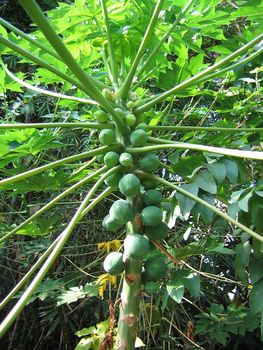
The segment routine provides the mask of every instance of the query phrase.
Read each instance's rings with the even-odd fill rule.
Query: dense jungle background
[[[199,349],[214,350],[263,349],[262,337],[263,245],[206,208],[164,186],[162,190],[164,201],[170,206],[164,213],[170,231],[163,243],[164,249],[174,258],[167,263],[170,269],[170,282],[163,282],[158,293],[142,296],[137,347],[143,349]],[[56,262],[0,344],[2,350],[50,349],[65,350],[104,349],[98,345],[108,331],[110,324],[118,319],[116,304],[120,296],[121,277],[106,276],[102,264],[107,252],[119,249],[124,238],[121,230],[114,234],[105,230],[101,224],[111,205],[119,196],[114,192],[80,221]],[[263,131],[220,131],[215,128],[263,128],[262,109],[262,54],[252,60],[197,87],[191,88],[158,105],[146,114],[146,120],[152,125],[174,125],[201,128],[173,131],[153,130],[152,135],[176,141],[223,147],[262,151]],[[219,58],[230,53],[262,31],[262,1],[214,1],[201,1],[204,11],[195,8],[194,20],[187,17],[185,26],[175,31],[149,64],[136,91],[140,98],[158,94],[212,64]],[[262,235],[263,196],[262,161],[218,156],[185,150],[161,150],[163,168],[156,173],[161,177],[184,187],[198,196]],[[82,152],[97,146],[96,130],[53,127],[49,129],[0,130],[0,179]],[[86,184],[59,202],[52,208],[0,244],[0,294],[2,300],[21,279],[40,255],[47,249],[71,218],[90,185]],[[5,235],[68,187],[103,166],[95,157],[92,164],[86,159],[68,164],[0,189],[0,238]],[[106,43],[106,35],[96,1],[68,1],[40,0],[39,4],[49,17],[74,54],[82,62],[84,69],[100,78],[105,76],[104,50]],[[96,107],[79,102],[57,98],[28,89],[15,80],[3,69],[0,73],[0,123],[91,122]],[[124,50],[132,58],[135,54],[153,7],[153,1],[109,1],[112,32],[120,58]],[[7,50],[0,44],[2,61],[18,78],[54,92],[64,93],[69,88],[56,77],[18,54]],[[0,16],[24,32],[39,34],[29,18],[16,0],[2,0],[0,4]],[[186,1],[167,1],[151,44],[155,44],[174,20],[178,9]],[[89,31],[82,33],[75,14],[90,16],[98,20]],[[0,313],[2,320],[20,296],[21,290]],[[177,279],[185,282],[180,288],[171,282]],[[216,127],[207,131],[201,127]],[[27,49],[35,51],[27,42]],[[19,38],[9,34],[19,43]],[[185,33],[180,40],[181,31]],[[83,97],[78,91],[76,96]]]

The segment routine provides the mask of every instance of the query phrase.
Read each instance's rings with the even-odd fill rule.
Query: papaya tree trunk
[[[120,310],[117,334],[116,349],[119,350],[134,350],[135,343],[138,329],[138,321],[140,309],[141,291],[141,279],[142,265],[143,261],[140,259],[135,259],[125,255],[125,251],[124,250],[125,267],[124,278],[121,295]],[[127,199],[133,206],[135,214],[134,219],[127,226],[127,234],[140,233],[142,225],[141,219],[138,213],[141,208],[141,199],[138,197],[132,200]]]
[[[141,277],[142,261],[128,258],[126,262],[126,266],[121,298],[120,311],[118,327],[117,346],[117,350],[133,350],[136,338],[138,325],[138,320],[140,308],[140,299]]]

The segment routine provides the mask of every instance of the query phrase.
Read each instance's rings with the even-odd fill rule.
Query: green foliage
[[[93,282],[92,283],[88,283],[84,286],[76,287],[72,287],[64,292],[58,297],[57,306],[59,306],[65,304],[69,304],[77,301],[80,299],[90,297],[94,297],[98,295],[98,285]]]
[[[168,233],[168,227],[166,223],[162,222],[161,223],[155,226],[146,226],[146,228],[145,230],[148,237],[153,240],[158,240],[160,241],[167,237]]]
[[[4,172],[4,167],[11,162],[19,161],[22,158],[26,156],[30,157],[36,157],[39,153],[50,149],[54,149],[58,148],[65,147],[58,138],[52,132],[48,131],[40,131],[33,129],[25,130],[12,130],[0,131],[1,138],[0,139],[0,169]]]
[[[73,57],[66,56],[54,35],[47,40],[42,32],[33,25],[31,39],[37,39],[41,47],[27,37],[0,26],[0,43],[1,64],[15,73],[15,81],[5,68],[0,73],[1,114],[0,127],[0,218],[1,266],[5,266],[1,284],[6,295],[48,247],[42,236],[52,240],[73,227],[73,232],[59,259],[52,258],[52,254],[45,258],[49,265],[45,272],[36,275],[40,284],[26,301],[32,308],[36,324],[42,322],[46,336],[40,339],[44,346],[74,348],[73,333],[82,338],[75,349],[115,348],[114,311],[108,308],[107,301],[122,298],[120,324],[126,311],[137,320],[142,315],[144,321],[139,324],[140,336],[149,348],[175,348],[192,346],[216,349],[222,346],[227,349],[245,348],[245,341],[259,349],[262,345],[263,313],[262,307],[263,275],[262,221],[263,209],[262,161],[210,153],[207,146],[261,153],[263,132],[261,100],[262,90],[261,45],[259,40],[240,55],[229,59],[229,55],[262,33],[262,3],[254,0],[230,2],[217,0],[193,2],[185,1],[91,1],[78,0],[62,2],[45,14]],[[2,180],[66,157],[96,148],[99,143],[116,147],[108,151],[103,150],[93,159],[77,160],[27,178],[5,184]],[[116,171],[102,178],[106,172],[92,178],[83,188],[74,190],[67,199],[49,207],[20,228],[20,224],[70,186],[79,183],[102,167],[102,162],[110,168],[117,166]],[[111,280],[102,275],[101,252],[96,252],[94,245],[101,241],[118,241],[120,250],[122,238],[124,242],[123,252],[110,252],[104,261],[104,269],[113,276]],[[33,347],[26,325],[33,323],[24,312],[22,321],[18,320],[18,330],[24,321],[26,333],[12,334],[11,341],[29,339],[30,345],[23,343],[24,348]],[[72,208],[85,198],[86,193],[92,193],[92,197],[76,218]],[[31,123],[58,123],[46,129],[24,128]],[[243,226],[231,224],[215,214],[217,209]],[[123,292],[116,289],[117,275],[124,272]],[[98,299],[102,286],[94,282],[94,277],[103,282],[105,301]],[[191,197],[163,183],[162,178],[186,191]],[[15,51],[11,41],[32,55]],[[191,149],[190,145],[200,145],[205,148],[202,152]],[[174,150],[160,145],[173,143],[179,147]],[[223,58],[226,64],[213,70],[213,64],[219,64]],[[80,312],[71,317],[74,302]],[[43,279],[49,269],[56,277]],[[93,247],[89,253],[84,249],[87,242]],[[196,75],[204,74],[209,66],[211,71],[199,79]],[[77,247],[74,254],[68,253],[75,243]],[[65,94],[64,98],[54,96],[54,92]],[[13,125],[14,129],[5,129],[5,123]],[[4,347],[16,347],[4,340]],[[41,87],[46,96],[33,87]],[[200,203],[198,199],[204,200],[210,207]],[[250,236],[252,230],[260,240]],[[106,249],[111,250],[114,245],[109,243]],[[159,179],[149,177],[153,172]],[[93,230],[87,225],[94,222]]]
[[[252,332],[259,326],[258,319],[254,313],[244,306],[237,306],[231,305],[225,310],[224,306],[220,304],[213,303],[210,307],[210,311],[208,315],[208,313],[200,314],[196,316],[198,319],[197,321],[196,334],[205,333],[211,334],[211,337],[220,344],[224,346],[227,344],[227,338],[233,334],[237,334],[244,335],[246,331]]]

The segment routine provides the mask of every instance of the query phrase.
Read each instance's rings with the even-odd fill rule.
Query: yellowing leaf
[[[103,300],[104,296],[104,293],[106,289],[107,285],[107,282],[109,282],[113,288],[116,288],[117,286],[117,276],[112,276],[108,274],[103,274],[98,277],[97,282],[99,285],[99,295]]]
[[[98,250],[107,251],[109,253],[111,251],[118,251],[122,245],[120,240],[111,240],[113,241],[103,242],[99,243],[98,246]]]

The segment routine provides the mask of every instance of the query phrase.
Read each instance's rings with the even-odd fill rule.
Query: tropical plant
[[[113,240],[125,233],[123,248],[118,247],[106,257],[103,264],[106,274],[100,281],[122,274],[123,278],[115,346],[113,342],[115,324],[109,321],[77,332],[83,338],[76,349],[106,348],[135,349],[142,299],[156,296],[156,308],[172,311],[170,321],[164,314],[161,321],[173,327],[174,306],[185,300],[198,311],[195,334],[200,337],[200,345],[196,344],[189,320],[186,341],[198,348],[203,344],[212,348],[214,343],[201,338],[208,331],[213,340],[225,346],[229,334],[244,334],[259,328],[263,318],[261,295],[263,289],[262,256],[262,160],[262,126],[259,103],[261,93],[259,59],[262,49],[262,9],[256,1],[197,1],[192,0],[170,1],[98,1],[75,0],[74,4],[60,3],[58,9],[50,10],[47,18],[34,0],[20,0],[21,4],[38,28],[32,35],[23,32],[1,18],[0,37],[2,59],[1,86],[4,102],[2,109],[6,116],[0,126],[1,181],[0,189],[11,196],[31,192],[66,189],[19,224],[5,226],[0,241],[2,246],[16,234],[57,232],[57,226],[61,221],[57,215],[41,221],[41,216],[62,199],[84,185],[92,184],[75,213],[53,242],[31,267],[29,271],[1,303],[2,309],[28,281],[32,279],[1,324],[0,335],[4,335],[30,300],[60,254],[82,218],[107,197],[112,196],[114,201],[102,223],[103,228],[114,233]],[[79,129],[91,131],[85,144],[88,150],[57,160],[49,161],[49,150],[63,147],[63,138],[58,139],[57,130],[70,129],[72,138]],[[46,94],[52,99],[43,107],[49,122],[30,123],[30,119],[34,112],[33,97],[24,95],[21,104],[13,103],[13,109],[8,108],[6,97],[8,91],[22,92],[21,85],[37,95]],[[249,292],[249,305],[240,306],[225,300],[225,304],[202,296],[209,295],[210,283],[204,281],[200,287],[200,277],[221,281],[225,287],[213,286],[218,294],[223,291],[233,295],[242,284]],[[59,295],[60,306],[98,292],[92,283]],[[19,60],[14,67],[26,65],[26,72],[12,73],[7,63],[14,54]],[[222,254],[231,265],[218,277],[218,260]],[[203,306],[210,308],[207,313],[188,298],[203,299]],[[16,123],[19,114],[25,115],[25,123]],[[154,309],[151,305],[150,318],[154,319]],[[186,315],[178,313],[185,322]],[[226,287],[231,282],[236,288]],[[249,70],[251,61],[256,65]],[[59,107],[54,101],[59,98]]]

